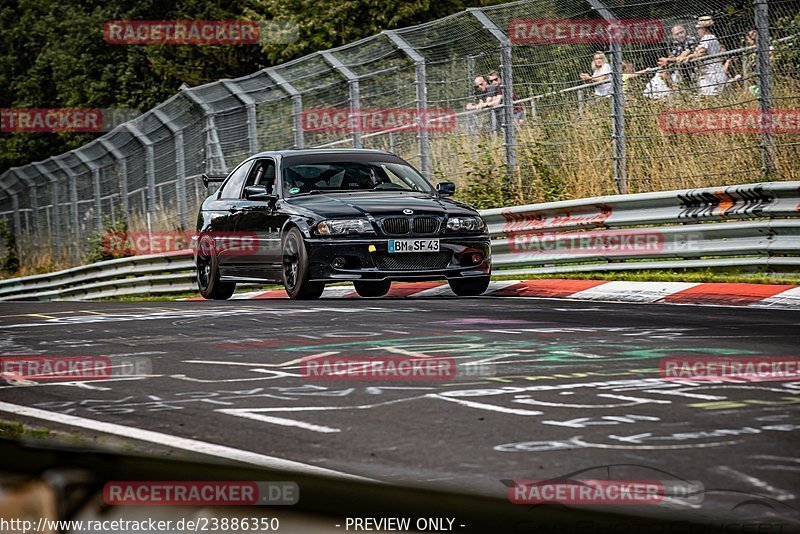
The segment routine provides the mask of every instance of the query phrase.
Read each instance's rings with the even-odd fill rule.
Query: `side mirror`
[[[437,193],[441,196],[453,196],[455,192],[456,187],[454,183],[450,182],[441,182],[436,185],[436,189]]]
[[[246,200],[260,201],[273,202],[277,201],[277,195],[270,194],[267,189],[265,185],[255,185],[251,186],[246,186],[244,194]]]

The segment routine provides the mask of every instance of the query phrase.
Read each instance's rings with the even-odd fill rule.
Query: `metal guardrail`
[[[800,272],[800,181],[762,183],[724,187],[612,196],[502,208],[482,211],[492,237],[495,274],[519,276],[535,274],[663,269],[733,269]],[[101,262],[53,273],[0,281],[0,300],[37,300],[88,299],[143,294],[193,291],[197,289],[191,252],[186,250],[173,253],[139,256]]]

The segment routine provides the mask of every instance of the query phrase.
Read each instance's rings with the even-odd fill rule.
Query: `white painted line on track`
[[[0,402],[0,412],[8,413],[52,422],[157,444],[169,447],[226,459],[263,467],[293,471],[306,474],[375,482],[376,480],[311,465],[234,448],[127,426],[57,413],[30,407]]]

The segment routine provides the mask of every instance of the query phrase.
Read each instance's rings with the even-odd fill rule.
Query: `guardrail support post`
[[[757,32],[756,45],[756,61],[759,109],[762,117],[766,116],[770,118],[766,123],[770,127],[764,128],[765,122],[763,118],[759,121],[761,126],[760,131],[760,145],[762,164],[762,173],[765,179],[775,179],[776,168],[774,139],[772,133],[772,80],[770,54],[770,48],[771,42],[769,29],[768,6],[768,0],[754,0],[754,18]]]
[[[302,125],[302,114],[303,110],[302,97],[301,93],[290,83],[273,68],[268,68],[263,70],[278,86],[292,98],[293,106],[293,118],[294,148],[300,149],[304,148],[304,133]]]
[[[360,98],[359,77],[330,52],[326,50],[319,53],[329,65],[342,74],[347,81],[349,86],[350,118],[349,125],[354,129],[351,133],[353,143],[353,148],[362,148],[361,132],[363,119],[361,115]]]
[[[415,74],[416,102],[418,130],[418,151],[421,173],[427,178],[431,179],[430,162],[430,140],[429,135],[430,121],[427,97],[427,82],[425,58],[414,49],[409,42],[395,31],[386,30],[382,32],[403,52],[415,63]]]
[[[468,8],[467,11],[471,13],[480,23],[500,44],[500,58],[502,75],[503,99],[503,119],[504,143],[507,174],[507,191],[512,191],[512,185],[515,181],[517,173],[516,142],[516,126],[514,118],[514,99],[512,63],[512,53],[511,42],[507,35],[482,11],[476,8]]]

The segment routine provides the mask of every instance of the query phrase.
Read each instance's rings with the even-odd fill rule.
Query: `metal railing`
[[[622,58],[636,64],[642,86],[660,56],[668,55],[671,27],[681,25],[691,34],[698,16],[714,15],[714,32],[727,50],[690,61],[685,70],[697,74],[707,65],[732,59],[726,81],[714,89],[715,97],[701,97],[694,82],[676,87],[669,106],[675,109],[790,109],[800,101],[796,5],[786,0],[756,1],[752,10],[729,10],[728,2],[626,3],[615,0],[525,0],[462,12],[419,26],[388,31],[336,49],[319,52],[239,78],[183,89],[164,103],[81,148],[0,174],[0,216],[16,233],[23,264],[45,250],[59,262],[79,265],[89,247],[87,238],[103,232],[107,221],[127,221],[132,230],[189,228],[204,194],[189,178],[194,175],[224,173],[248,155],[260,150],[325,146],[379,148],[399,153],[429,177],[468,181],[471,167],[486,169],[485,155],[493,161],[493,179],[504,181],[519,203],[619,193],[653,191],[767,179],[796,179],[800,145],[786,134],[678,135],[659,131],[658,122],[666,103],[643,98],[633,79],[623,83]],[[515,35],[515,25],[543,18],[542,12],[557,21],[657,19],[664,32],[659,42],[535,42]],[[377,131],[315,130],[303,121],[309,111],[344,109],[353,117],[365,110],[452,110],[453,130],[439,131],[420,119],[410,128],[387,128]],[[499,108],[476,112],[461,110],[474,99],[473,78],[494,70],[500,73],[505,98]],[[594,51],[611,52],[612,98],[596,98],[591,94],[599,84],[584,84],[579,75],[588,69]],[[526,109],[524,121],[514,116],[520,104]],[[756,44],[745,41],[755,27]]]
[[[494,274],[518,276],[553,273],[667,269],[731,269],[764,272],[800,272],[800,182],[773,182],[736,186],[601,197],[578,200],[520,206],[481,211],[492,238]],[[0,300],[45,300],[102,298],[129,295],[195,291],[197,287],[190,250],[182,250],[174,253],[131,257],[97,263],[54,273],[0,281]]]

